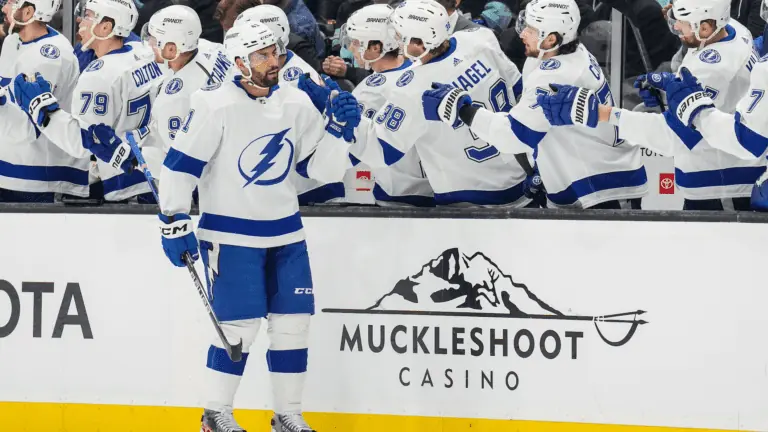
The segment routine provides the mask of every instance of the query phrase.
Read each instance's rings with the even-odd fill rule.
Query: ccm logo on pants
[[[294,293],[297,294],[313,294],[313,289],[311,288],[295,288]]]

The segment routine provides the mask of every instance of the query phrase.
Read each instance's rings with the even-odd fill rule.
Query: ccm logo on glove
[[[38,107],[38,106],[54,97],[51,93],[44,93],[33,99],[30,103],[29,110],[30,113],[35,113]]]
[[[160,227],[162,235],[166,238],[170,239],[182,237],[189,233],[190,225],[188,220],[179,220],[167,225],[162,226]]]

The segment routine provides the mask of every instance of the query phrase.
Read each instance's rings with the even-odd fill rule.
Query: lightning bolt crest
[[[253,175],[248,178],[243,188],[247,187],[270,169],[275,164],[274,160],[280,152],[284,145],[283,142],[284,137],[290,129],[286,129],[274,135],[260,153],[263,157],[251,171]]]

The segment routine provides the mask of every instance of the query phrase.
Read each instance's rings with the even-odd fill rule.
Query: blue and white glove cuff
[[[460,107],[459,102],[462,97],[470,97],[467,91],[457,88],[452,88],[442,99],[438,107],[438,115],[443,122],[452,126],[457,122]]]
[[[28,107],[30,116],[38,122],[38,126],[45,126],[40,115],[42,110],[51,105],[57,104],[57,100],[55,96],[50,92],[46,92],[39,95],[34,98],[30,101],[29,108]]]
[[[707,106],[714,106],[713,100],[703,91],[697,91],[687,96],[678,106],[676,110],[676,116],[683,124],[690,127],[697,114],[704,108]]]
[[[161,219],[160,228],[162,236],[167,239],[174,239],[182,237],[191,233],[193,233],[192,219],[186,218],[185,219],[181,219],[168,223]],[[170,220],[166,215],[165,220]]]
[[[598,122],[597,115],[597,99],[593,91],[585,88],[579,88],[571,107],[571,118],[574,124],[595,128]]]

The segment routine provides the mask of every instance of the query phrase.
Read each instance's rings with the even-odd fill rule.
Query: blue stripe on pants
[[[242,360],[239,362],[233,362],[229,357],[225,349],[219,348],[211,345],[208,352],[206,366],[211,369],[216,371],[238,376],[242,376],[244,371],[248,356],[248,353],[243,353]]]
[[[266,355],[269,371],[277,373],[303,373],[307,371],[308,357],[308,348],[303,349],[287,350],[273,351],[275,350],[268,350]]]

